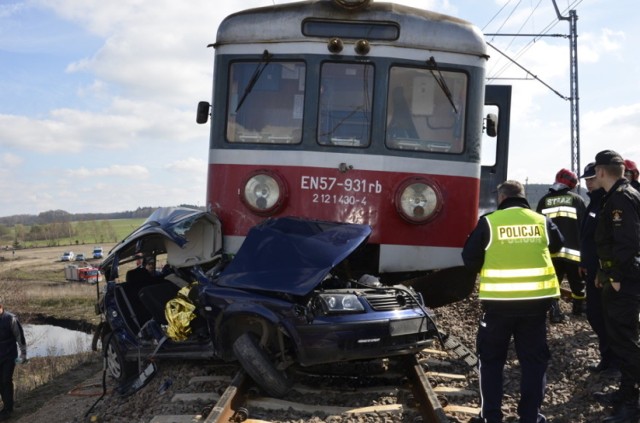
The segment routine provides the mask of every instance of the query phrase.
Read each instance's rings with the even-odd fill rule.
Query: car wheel
[[[249,333],[245,333],[236,339],[233,345],[233,349],[235,356],[249,376],[268,394],[274,397],[281,397],[289,392],[291,385],[284,371],[278,370],[270,359],[265,349],[259,343],[256,335]]]
[[[124,355],[120,350],[114,337],[110,334],[103,339],[103,348],[105,348],[104,354],[105,354],[107,369],[109,373],[116,381],[121,382],[128,379],[128,378],[136,373],[136,362],[128,362],[124,360]]]

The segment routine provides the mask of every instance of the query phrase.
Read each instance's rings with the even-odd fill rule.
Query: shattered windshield
[[[229,92],[227,108],[227,141],[234,143],[253,143],[296,144],[301,142],[304,98],[305,90],[305,64],[301,62],[281,62],[271,60],[259,62],[237,62],[231,64],[229,72]]]
[[[466,107],[467,85],[467,75],[461,72],[438,71],[438,76],[443,80],[439,82],[429,69],[408,68],[398,66],[391,68],[389,91],[388,95],[386,143],[388,147],[394,149],[451,153],[461,153],[464,148],[464,126]],[[445,84],[448,90],[443,89],[441,84]]]
[[[324,145],[335,145],[353,147],[361,147],[368,146],[370,141],[371,119],[373,96],[373,83],[374,73],[373,66],[369,64],[337,63],[324,63],[321,70],[321,82],[319,103],[318,142]]]

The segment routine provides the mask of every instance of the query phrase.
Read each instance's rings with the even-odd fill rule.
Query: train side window
[[[372,65],[368,64],[338,63],[323,63],[321,70],[318,123],[317,134],[318,142],[323,145],[333,145],[349,147],[364,147],[370,144],[371,116],[373,97],[373,90],[374,70]]]
[[[305,90],[305,63],[299,62],[262,61],[264,62],[236,62],[231,64],[229,74],[226,132],[227,140],[232,143],[251,143],[296,144],[301,143],[302,135],[303,109]]]
[[[464,118],[466,110],[467,82],[466,74],[458,72],[441,71],[452,96],[450,100],[429,70],[394,66],[390,72],[387,108],[386,145],[393,149],[450,153],[461,153],[464,148]]]

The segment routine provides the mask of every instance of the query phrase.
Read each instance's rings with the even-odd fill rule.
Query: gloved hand
[[[26,353],[22,354],[21,353],[20,357],[16,358],[15,362],[17,363],[15,364],[23,364],[27,363],[28,360],[27,359]]]

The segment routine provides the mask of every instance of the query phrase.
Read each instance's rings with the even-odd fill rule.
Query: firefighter
[[[596,179],[606,192],[601,205],[601,210],[595,232],[595,238],[600,265],[597,282],[602,288],[602,298],[605,326],[614,352],[620,361],[621,380],[619,390],[612,394],[612,401],[616,406],[614,414],[602,421],[608,423],[637,422],[640,417],[638,406],[640,375],[640,350],[638,317],[640,313],[640,193],[631,187],[629,181],[624,178],[624,161],[619,154],[611,150],[603,150],[596,155]]]
[[[558,252],[552,254],[552,259],[558,279],[561,283],[566,276],[571,289],[572,303],[572,314],[577,316],[585,312],[586,285],[579,272],[580,254],[580,226],[584,217],[586,206],[583,198],[571,191],[577,184],[578,179],[576,174],[566,169],[561,169],[556,175],[554,184],[549,188],[549,192],[539,200],[537,211],[550,218],[558,227],[563,235],[565,240],[563,248]],[[550,323],[562,323],[566,319],[560,309],[558,301],[554,300],[550,313]]]
[[[520,397],[518,412],[522,423],[546,422],[545,417],[540,412],[545,390],[546,371],[550,355],[547,343],[546,316],[553,299],[559,297],[559,284],[556,277],[550,253],[560,251],[563,241],[562,235],[555,224],[550,219],[531,210],[526,198],[522,184],[516,181],[507,181],[498,186],[498,210],[483,216],[468,238],[462,252],[463,263],[471,270],[480,273],[479,297],[483,312],[479,324],[477,337],[478,364],[480,373],[481,409],[480,416],[471,420],[475,422],[492,423],[502,422],[503,374],[511,337],[514,341],[515,349],[521,369]]]
[[[625,168],[624,177],[630,181],[630,185],[637,190],[640,190],[639,172],[635,162],[631,160],[625,159],[624,162]]]

